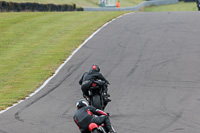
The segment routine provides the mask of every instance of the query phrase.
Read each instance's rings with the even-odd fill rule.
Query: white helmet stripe
[[[84,101],[82,101],[87,107],[88,105],[88,103]]]

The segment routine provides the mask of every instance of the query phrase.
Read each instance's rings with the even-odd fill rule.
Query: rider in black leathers
[[[110,84],[104,77],[100,72],[100,67],[99,69],[98,65],[92,65],[89,71],[90,72],[85,72],[81,78],[79,82],[80,86],[81,84],[81,89],[83,93],[83,97],[87,99],[89,99],[89,97],[88,90],[92,82],[98,79],[102,80],[106,82],[104,86],[103,85],[104,97],[106,104],[111,101],[108,97],[111,96],[106,92],[108,91],[107,86],[107,84]]]
[[[200,0],[196,0],[198,11],[200,11]]]
[[[87,101],[83,100],[79,100],[76,105],[77,109],[73,118],[75,122],[79,128],[81,133],[90,133],[89,129],[89,124],[92,123],[96,123],[97,125],[101,125],[103,122],[105,125],[106,129],[108,132],[109,133],[116,133],[113,129],[111,125],[110,120],[108,116],[108,113],[105,113],[104,111],[97,109],[96,108],[92,106],[88,106],[88,105]],[[94,114],[98,116],[93,116]]]

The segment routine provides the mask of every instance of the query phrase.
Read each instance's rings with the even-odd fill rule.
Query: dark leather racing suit
[[[81,132],[82,133],[90,133],[90,132],[88,128],[88,127],[90,123],[96,123],[97,125],[101,125],[103,122],[105,125],[107,130],[110,131],[112,130],[111,124],[108,116],[107,113],[106,113],[101,110],[99,110],[92,106],[87,106],[83,107],[77,110],[73,118],[75,122],[79,128]],[[99,115],[95,117],[92,115]]]
[[[101,73],[93,71],[91,72],[85,72],[81,78],[79,82],[79,83],[81,86],[81,87],[83,94],[84,95],[88,96],[88,90],[92,82],[98,79],[102,80],[106,82],[106,84],[110,84],[109,83],[104,77]],[[105,84],[104,89],[105,93],[107,93],[107,88]]]
[[[200,0],[196,0],[198,11],[200,11]]]

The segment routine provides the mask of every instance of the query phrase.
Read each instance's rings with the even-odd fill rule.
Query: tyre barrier
[[[66,11],[83,11],[83,8],[76,8],[76,5],[74,4],[69,5],[69,4],[58,5],[52,4],[47,4],[31,3],[28,2],[24,3],[18,3],[12,2],[0,1],[0,12],[20,12],[24,11],[29,12],[50,12],[55,11],[59,12]]]

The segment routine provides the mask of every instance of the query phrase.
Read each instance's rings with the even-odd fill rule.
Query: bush
[[[30,3],[16,3],[10,2],[0,1],[0,10],[1,12],[12,11],[16,12],[25,11],[33,11],[31,12],[38,11],[83,11],[82,7],[77,9],[75,4],[69,5],[66,4],[62,5],[46,4]]]

